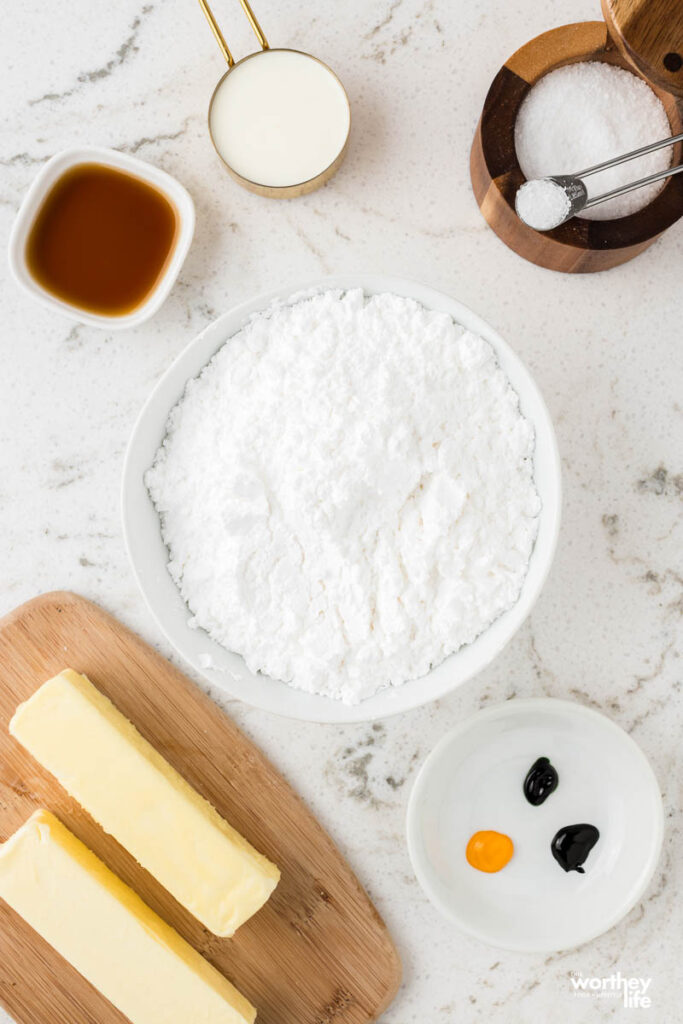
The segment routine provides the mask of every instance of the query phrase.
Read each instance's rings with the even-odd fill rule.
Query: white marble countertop
[[[569,972],[599,977],[615,972],[652,978],[650,1020],[682,1020],[678,978],[683,951],[678,752],[683,716],[681,689],[683,430],[681,349],[683,226],[675,227],[639,259],[603,275],[568,277],[537,269],[508,251],[485,225],[469,189],[469,145],[489,81],[508,55],[531,36],[568,20],[564,0],[501,3],[497,0],[377,0],[259,3],[256,9],[272,42],[314,52],[336,69],[350,93],[355,125],[347,161],[327,188],[303,199],[279,203],[249,195],[228,179],[211,147],[204,118],[212,90],[223,69],[220,55],[194,0],[45,3],[29,0],[5,14],[1,43],[4,72],[0,156],[0,226],[4,245],[20,199],[43,160],[65,146],[92,142],[125,149],[174,173],[191,191],[197,206],[197,236],[177,285],[158,317],[138,330],[114,334],[76,326],[36,305],[11,283],[3,261],[0,400],[0,613],[49,588],[70,588],[102,604],[169,656],[134,584],[123,546],[119,514],[119,484],[124,447],[139,408],[170,360],[217,314],[256,292],[338,271],[370,270],[414,277],[450,293],[487,318],[513,345],[535,374],[556,424],[564,471],[564,520],[554,568],[531,618],[492,666],[445,701],[372,726],[329,727],[277,719],[233,701],[221,702],[297,787],[339,843],[387,921],[402,955],[406,980],[383,1020],[388,1024],[610,1020],[630,1013],[613,1000],[576,999]],[[508,954],[465,937],[434,911],[414,880],[404,841],[405,804],[417,767],[438,739],[464,715],[516,695],[566,697],[603,710],[635,737],[653,763],[667,806],[665,848],[656,876],[644,897],[621,924],[579,950],[548,956]],[[214,2],[235,53],[243,55],[254,45],[237,3]],[[575,0],[572,18],[600,18],[598,0]]]

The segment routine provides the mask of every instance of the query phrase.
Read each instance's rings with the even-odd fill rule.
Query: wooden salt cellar
[[[559,67],[581,61],[601,61],[625,68],[645,79],[662,101],[670,121],[672,134],[683,132],[683,0],[601,0],[605,22],[586,22],[562,26],[539,35],[513,54],[497,74],[489,90],[473,142],[470,165],[473,190],[484,218],[504,243],[526,259],[545,268],[570,273],[588,273],[616,267],[642,252],[683,215],[683,174],[669,179],[657,197],[647,206],[636,213],[613,220],[597,221],[575,218],[551,231],[540,233],[519,220],[514,207],[515,193],[525,179],[517,159],[514,140],[515,123],[521,104],[533,85],[544,75]],[[681,144],[672,147],[672,165],[683,160]]]

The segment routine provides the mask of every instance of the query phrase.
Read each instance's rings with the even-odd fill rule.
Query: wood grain
[[[374,1019],[388,1006],[400,982],[400,961],[382,920],[334,844],[271,764],[218,707],[174,667],[101,609],[77,595],[61,591],[36,598],[0,621],[0,841],[6,840],[38,806],[47,807],[239,988],[257,1008],[259,1024],[363,1024]],[[9,734],[7,727],[15,708],[48,678],[67,666],[86,674],[168,760],[231,823],[282,870],[281,882],[266,906],[230,939],[220,939],[208,932],[79,807]],[[126,1020],[0,899],[0,1001],[20,1024],[118,1024]]]
[[[625,58],[632,65],[647,79],[661,88],[679,97],[683,97],[683,0],[602,0],[602,9],[609,32]]]
[[[510,57],[494,79],[486,98],[471,150],[470,168],[473,190],[482,213],[489,225],[504,243],[524,258],[545,268],[568,273],[589,273],[609,269],[624,263],[646,249],[669,227],[683,215],[683,174],[670,179],[655,199],[645,208],[630,216],[598,222],[576,217],[548,233],[535,231],[518,218],[514,205],[516,192],[525,179],[517,158],[514,138],[515,124],[521,104],[531,88],[543,75],[559,67],[580,61],[595,60],[634,70],[614,44],[604,22],[584,22],[553,29],[533,39]],[[653,86],[664,105],[674,134],[683,131],[683,102]],[[673,163],[681,161],[681,148],[679,143],[673,150]]]

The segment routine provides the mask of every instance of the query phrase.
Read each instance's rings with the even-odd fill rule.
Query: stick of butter
[[[185,781],[87,678],[68,668],[41,686],[32,697],[18,707],[9,725],[11,734],[57,779],[70,795],[190,912],[217,936],[229,936],[266,902],[279,881],[279,870],[247,842],[218,812]]]
[[[39,809],[0,849],[0,897],[134,1024],[185,1024],[197,1020],[205,1024],[253,1024],[257,1011],[220,973],[170,927],[50,812]]]

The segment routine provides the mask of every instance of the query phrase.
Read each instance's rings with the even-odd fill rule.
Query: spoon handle
[[[634,182],[622,186],[590,199],[584,204],[583,209],[586,209],[608,200],[630,192],[645,185],[673,176],[683,171],[683,163],[673,168],[668,168],[652,174]]]
[[[573,175],[573,177],[584,178],[602,170],[620,165],[631,160],[669,146],[673,145],[679,141],[683,141],[683,132],[673,136],[645,146],[615,158],[605,161]],[[638,183],[639,184],[649,180],[657,180],[654,178],[650,178]]]

